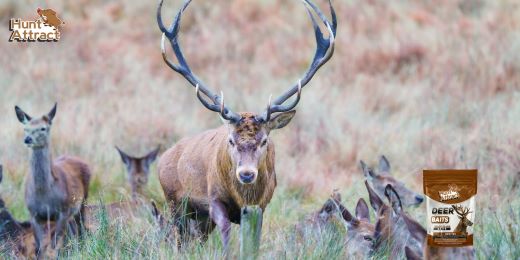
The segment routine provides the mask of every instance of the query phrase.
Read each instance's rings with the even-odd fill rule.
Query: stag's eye
[[[228,141],[231,146],[234,146],[235,145],[232,139],[229,139]]]

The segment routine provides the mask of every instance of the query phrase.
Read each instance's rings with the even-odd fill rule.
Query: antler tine
[[[307,71],[297,84],[292,87],[273,102],[269,109],[262,115],[262,119],[266,121],[271,117],[269,113],[282,112],[288,111],[292,109],[297,105],[301,95],[301,89],[312,79],[315,74],[332,56],[334,52],[334,47],[337,28],[337,20],[335,11],[330,0],[328,0],[332,18],[332,22],[330,22],[317,6],[308,0],[302,0],[309,15],[314,28],[317,47],[314,57]],[[329,37],[325,38],[313,15],[312,11],[314,11],[325,25],[329,33]],[[299,93],[295,101],[289,105],[282,105],[296,93]]]
[[[157,11],[157,21],[159,29],[163,32],[161,40],[161,50],[163,59],[168,66],[175,71],[183,76],[190,84],[196,88],[196,95],[200,102],[209,110],[222,114],[225,119],[231,121],[237,121],[242,117],[225,106],[222,110],[221,108],[221,96],[212,93],[192,72],[183,54],[178,40],[178,36],[180,29],[181,16],[191,2],[191,0],[186,0],[184,4],[177,14],[172,24],[169,29],[165,28],[162,18],[161,11],[164,0],[160,0]],[[168,39],[179,64],[175,64],[167,57],[165,49],[165,43],[166,38]],[[204,94],[213,104],[204,99],[200,93]]]

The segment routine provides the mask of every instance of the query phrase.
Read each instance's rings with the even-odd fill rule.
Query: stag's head
[[[406,187],[404,183],[395,178],[391,173],[391,167],[389,162],[387,158],[383,155],[380,157],[378,171],[376,171],[368,166],[362,161],[360,162],[362,170],[366,178],[369,182],[375,191],[380,197],[384,197],[385,190],[387,185],[392,185],[393,189],[399,194],[400,199],[405,206],[414,206],[419,205],[423,202],[424,198],[422,195],[417,193]]]
[[[271,130],[282,128],[290,122],[295,113],[294,109],[300,100],[302,89],[312,78],[319,68],[333,56],[337,24],[335,12],[329,0],[329,5],[331,10],[332,22],[328,20],[318,7],[308,0],[303,1],[311,18],[315,33],[317,45],[317,50],[308,70],[300,80],[279,97],[273,100],[270,96],[267,108],[260,114],[250,113],[236,113],[224,104],[224,96],[222,92],[218,95],[213,92],[193,74],[181,50],[178,39],[181,17],[191,0],[186,1],[177,14],[170,28],[166,28],[162,21],[161,10],[163,2],[161,0],[157,12],[157,19],[159,28],[162,32],[161,48],[164,61],[172,69],[183,76],[195,88],[196,96],[204,107],[219,114],[228,126],[229,134],[227,143],[228,151],[236,170],[236,176],[242,184],[251,184],[256,181],[259,169],[259,164],[265,157],[269,144],[268,136]],[[173,63],[166,55],[165,40],[168,40],[179,64]],[[317,23],[313,11],[326,27],[329,37],[325,38]],[[292,96],[296,96],[293,101],[287,102]]]
[[[57,102],[49,113],[38,118],[33,118],[26,113],[20,108],[17,106],[15,106],[15,111],[18,119],[24,126],[24,142],[28,147],[33,149],[37,149],[45,147],[49,144],[50,136],[50,131],[54,117],[55,117],[57,109]]]
[[[473,222],[472,222],[467,218],[470,213],[473,213],[467,207],[463,207],[460,205],[452,205],[453,208],[457,214],[461,222],[464,227],[468,227],[473,225]]]
[[[131,156],[124,152],[117,147],[116,148],[119,153],[127,171],[128,177],[131,186],[132,192],[132,196],[136,196],[138,194],[143,194],[143,191],[148,181],[150,166],[156,158],[161,147],[159,147],[142,157],[137,157]]]

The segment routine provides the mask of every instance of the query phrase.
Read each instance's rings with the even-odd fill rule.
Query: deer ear
[[[52,122],[56,114],[57,110],[57,102],[56,102],[51,110],[47,115],[47,116],[49,120],[49,124],[52,124]]]
[[[125,153],[120,149],[116,146],[115,148],[116,148],[120,155],[123,162],[126,166],[129,166],[131,161],[131,157]]]
[[[423,244],[427,234],[426,230],[416,221],[406,214],[402,214],[402,216],[410,233],[412,236],[414,238],[422,244]]]
[[[357,226],[359,224],[359,220],[354,216],[340,203],[337,204],[337,205],[340,211],[342,217],[347,223],[349,227]]]
[[[364,199],[362,198],[361,197],[358,201],[356,208],[356,217],[361,220],[366,220],[366,221],[370,222],[369,213],[369,209]]]
[[[369,182],[365,180],[365,185],[369,194],[369,200],[372,207],[376,212],[377,213],[384,203],[383,202],[381,199],[370,186],[368,183]]]
[[[391,204],[392,207],[395,213],[398,214],[402,211],[402,204],[399,196],[391,184],[388,184],[385,189],[385,195]]]
[[[360,165],[363,172],[365,176],[365,178],[370,179],[377,177],[376,173],[371,169],[368,167],[364,161],[360,160]]]
[[[144,157],[145,162],[148,166],[153,163],[156,159],[161,147],[162,146],[158,146],[155,150],[151,152]]]
[[[379,171],[382,172],[390,173],[391,167],[389,162],[387,158],[383,155],[380,157],[379,164]]]
[[[267,127],[270,129],[268,130],[279,129],[285,127],[291,121],[297,111],[293,110],[292,111],[284,112],[277,115],[272,118],[271,119],[267,124]]]
[[[20,107],[16,106],[15,105],[15,109],[16,115],[19,121],[23,124],[26,124],[33,118],[31,117],[23,111]]]
[[[407,246],[405,247],[405,251],[406,259],[409,260],[420,260],[423,258],[421,257],[415,252]]]

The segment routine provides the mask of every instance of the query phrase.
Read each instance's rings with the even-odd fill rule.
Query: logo
[[[457,185],[453,184],[455,185],[448,185],[448,190],[446,191],[439,191],[440,200],[443,201],[456,199],[460,197],[460,195],[458,191],[460,190],[457,186]]]
[[[55,11],[51,9],[42,9],[38,8],[37,11],[39,18],[33,21],[29,20],[23,20],[19,18],[14,19],[10,19],[9,28],[11,35],[8,41],[28,42],[38,41],[43,42],[58,41],[60,38],[60,28],[64,23],[57,15]]]

